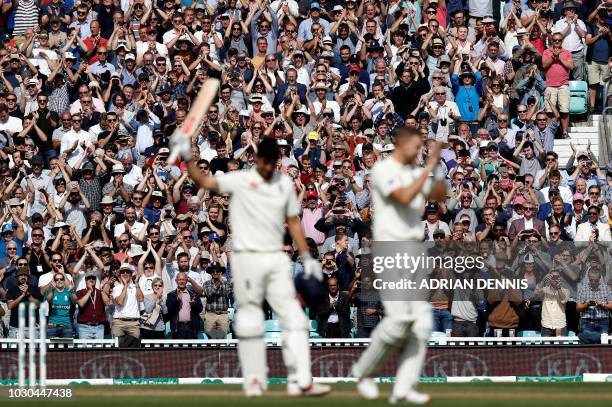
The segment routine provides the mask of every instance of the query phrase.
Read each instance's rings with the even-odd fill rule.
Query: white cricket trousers
[[[372,377],[383,365],[392,349],[399,348],[400,353],[393,392],[394,397],[402,398],[418,383],[425,359],[428,340],[432,331],[433,315],[430,303],[423,301],[383,301],[385,316],[372,333],[370,344],[353,367],[353,375],[358,378]]]
[[[263,339],[264,331],[264,317],[262,305],[265,298],[278,318],[283,331],[282,342],[282,354],[288,373],[287,377],[289,382],[297,383],[300,388],[307,388],[312,382],[310,363],[309,332],[308,320],[296,298],[295,287],[290,273],[291,263],[285,252],[236,252],[232,259],[233,288],[237,306],[234,328],[239,339],[238,352],[244,379],[243,389],[249,387],[254,382],[258,382],[265,390],[267,381],[266,347]]]

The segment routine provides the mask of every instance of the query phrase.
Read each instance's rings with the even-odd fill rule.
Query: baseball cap
[[[120,173],[125,174],[125,170],[123,164],[119,163],[120,164],[114,164],[112,167],[111,175],[112,174],[118,174]]]
[[[32,214],[31,219],[32,222],[42,221],[44,219],[42,215],[38,212],[36,212]]]
[[[353,72],[361,73],[359,72],[361,71],[359,67],[355,65],[352,65],[349,69],[349,74]]]
[[[1,234],[2,233],[4,233],[13,232],[14,230],[12,223],[7,223],[2,226]]]
[[[312,2],[310,8],[311,10],[314,9],[320,10],[321,8],[320,4],[317,2]]]
[[[307,200],[312,198],[314,199],[318,199],[318,195],[317,192],[313,191],[310,191],[306,193],[306,198]]]
[[[310,131],[312,132],[309,132],[307,137],[309,141],[310,140],[314,140],[317,141],[319,140],[319,136],[318,132],[314,131]]]
[[[170,150],[168,148],[164,147],[163,147],[158,150],[158,155],[162,155],[166,156],[170,154]]]
[[[521,196],[517,196],[512,202],[513,205],[522,205],[527,201]]]
[[[94,170],[94,166],[93,163],[88,161],[83,164],[82,171],[86,171],[87,170],[92,171]]]
[[[132,269],[129,263],[121,263],[119,270],[128,270],[132,271]]]
[[[34,155],[30,161],[31,165],[44,165],[44,161],[42,157],[39,155]]]
[[[584,201],[584,197],[583,194],[579,193],[575,193],[573,196],[572,200],[574,201],[578,201],[579,200]]]
[[[425,211],[427,213],[437,213],[439,209],[439,207],[437,203],[436,202],[432,202],[432,203],[427,204]]]

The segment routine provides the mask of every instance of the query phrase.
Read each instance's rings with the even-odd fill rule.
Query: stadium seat
[[[166,322],[165,329],[165,339],[172,339],[172,335],[171,331],[170,322]]]
[[[526,330],[522,331],[519,331],[518,333],[518,337],[541,337],[541,333],[537,331],[531,330]]]
[[[310,320],[309,323],[310,338],[316,338],[314,339],[321,338],[321,337],[318,333],[317,328],[318,330],[318,324],[316,320]]]
[[[439,332],[435,331],[431,333],[431,337],[445,337],[447,336],[445,332]]]
[[[198,332],[197,337],[197,339],[202,340],[207,340],[209,339],[207,335],[203,332]]]
[[[583,81],[569,81],[570,98],[570,102],[569,113],[573,115],[578,115],[587,113],[588,97],[588,87],[587,82]]]
[[[577,336],[575,332],[570,330],[570,331],[567,332],[567,336],[570,337],[575,337]]]
[[[235,314],[235,309],[231,307],[229,307],[228,310],[228,322],[231,323],[233,322]]]
[[[281,330],[278,320],[272,319],[274,320],[268,320],[264,321],[264,328],[266,333],[271,332],[280,332]]]

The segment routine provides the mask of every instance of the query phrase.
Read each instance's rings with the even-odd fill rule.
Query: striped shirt
[[[38,23],[38,8],[34,0],[20,0],[15,11],[14,20],[14,28],[13,35],[23,35],[28,28],[35,27]]]

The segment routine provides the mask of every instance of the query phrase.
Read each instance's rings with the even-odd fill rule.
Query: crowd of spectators
[[[434,142],[442,144],[442,160],[437,170],[448,180],[448,200],[423,207],[423,234],[425,241],[461,244],[461,250],[495,254],[488,264],[491,273],[527,276],[530,286],[518,295],[488,291],[458,300],[444,290],[433,294],[434,330],[459,335],[512,335],[521,330],[541,331],[545,335],[607,332],[612,299],[610,266],[612,167],[599,164],[591,149],[574,150],[569,162],[560,164],[554,141],[569,136],[569,81],[585,81],[589,88],[589,114],[599,112],[607,97],[602,86],[610,80],[612,1],[488,0],[348,1],[243,0],[3,0],[0,18],[0,316],[5,315],[0,335],[17,337],[17,306],[24,301],[49,302],[48,336],[89,338],[120,337],[127,347],[142,338],[164,338],[168,328],[173,338],[195,338],[203,330],[209,338],[224,338],[231,330],[233,303],[231,278],[232,228],[228,218],[230,196],[196,189],[181,161],[169,162],[169,138],[182,123],[201,84],[210,76],[222,79],[217,102],[209,110],[192,144],[201,171],[215,174],[253,168],[258,142],[266,137],[276,139],[283,153],[277,169],[291,177],[302,206],[301,221],[313,254],[322,261],[329,298],[308,310],[322,337],[367,337],[384,313],[366,266],[370,260],[372,206],[370,169],[393,152],[393,133],[403,126],[416,127],[424,140],[418,162],[423,163]],[[303,268],[289,240],[285,252],[294,259],[292,273],[299,274]]]

